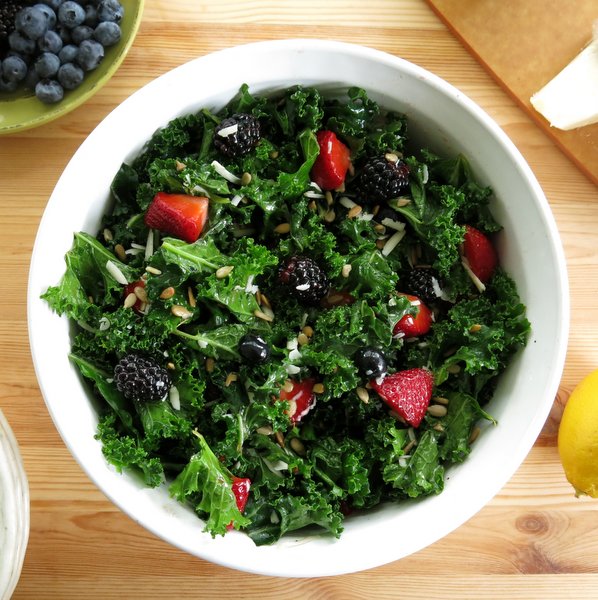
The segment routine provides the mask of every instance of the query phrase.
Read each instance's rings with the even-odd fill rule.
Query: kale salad
[[[339,537],[346,516],[378,505],[442,492],[447,468],[466,459],[482,422],[494,420],[485,408],[512,356],[525,345],[530,327],[513,281],[500,266],[492,237],[501,229],[489,210],[493,191],[477,183],[465,156],[445,157],[409,145],[407,115],[382,109],[362,88],[351,88],[332,98],[314,88],[297,86],[263,97],[245,87],[219,112],[204,109],[175,119],[154,134],[137,157],[115,174],[111,187],[112,203],[96,236],[76,232],[62,280],[43,295],[53,310],[74,322],[71,359],[92,390],[99,415],[97,435],[106,458],[117,470],[135,473],[149,486],[167,485],[171,496],[193,508],[213,536],[240,528],[258,545],[275,543],[282,535],[308,527]]]

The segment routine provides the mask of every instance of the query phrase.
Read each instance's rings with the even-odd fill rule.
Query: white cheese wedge
[[[598,122],[598,20],[593,25],[593,41],[589,44],[557,75],[539,91],[530,98],[532,106],[549,121],[550,125],[562,130],[569,130]]]

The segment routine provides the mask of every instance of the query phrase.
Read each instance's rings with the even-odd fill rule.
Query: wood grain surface
[[[482,62],[497,81],[516,100],[577,166],[598,185],[598,123],[568,131],[564,131],[550,126],[549,122],[533,108],[529,99],[576,57],[592,38],[592,23],[598,19],[598,3],[594,0],[576,0],[568,4],[566,11],[561,0],[493,0],[427,0],[432,7],[467,48]]]
[[[575,498],[561,470],[556,447],[556,434],[562,408],[574,385],[598,365],[598,200],[596,187],[568,160],[539,126],[501,89],[422,0],[283,0],[147,0],[143,23],[131,51],[116,75],[96,96],[67,116],[40,128],[0,138],[0,270],[4,287],[0,299],[0,404],[19,441],[31,488],[31,535],[22,575],[14,599],[244,598],[329,600],[376,599],[523,599],[598,598],[598,501]],[[298,580],[266,577],[234,572],[190,556],[160,541],[117,510],[89,480],[65,448],[50,419],[36,381],[29,352],[26,313],[27,276],[31,250],[42,211],[64,167],[84,138],[110,111],[142,85],[183,62],[212,51],[245,42],[302,36],[350,41],[383,50],[421,65],[452,83],[482,106],[504,129],[525,156],[549,199],[563,240],[570,274],[572,314],[568,356],[560,390],[541,436],[519,470],[495,498],[467,523],[430,547],[400,561],[367,571],[339,577]],[[570,0],[568,9],[582,0]]]

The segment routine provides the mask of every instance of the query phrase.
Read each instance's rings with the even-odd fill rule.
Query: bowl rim
[[[0,567],[0,575],[4,576],[0,582],[0,598],[9,598],[17,585],[24,561],[30,530],[30,506],[29,485],[18,443],[7,419],[0,408],[0,553],[2,560]]]
[[[566,261],[556,224],[549,205],[533,172],[510,138],[484,110],[451,84],[425,69],[406,60],[379,50],[351,43],[327,40],[292,38],[283,40],[253,42],[220,50],[191,60],[165,73],[141,88],[110,113],[86,139],[71,160],[75,162],[77,155],[94,142],[96,132],[103,124],[111,122],[114,113],[150,95],[155,86],[163,85],[186,69],[227,58],[232,59],[248,52],[299,51],[307,49],[373,60],[407,73],[416,78],[424,78],[428,84],[442,93],[447,94],[483,125],[512,159],[533,193],[553,251],[560,289],[556,290],[557,308],[561,318],[556,325],[558,341],[553,357],[554,368],[546,387],[550,392],[543,403],[539,404],[533,418],[513,451],[504,457],[502,476],[480,496],[475,511],[458,509],[458,515],[436,535],[420,540],[409,551],[398,556],[391,553],[381,561],[380,551],[362,557],[358,568],[340,564],[330,565],[311,565],[299,572],[292,566],[279,566],[275,569],[268,569],[249,560],[241,561],[225,552],[216,543],[199,553],[191,550],[184,544],[168,539],[169,543],[194,555],[222,566],[259,574],[289,577],[309,577],[335,575],[376,567],[401,558],[419,550],[442,538],[472,517],[494,496],[513,475],[533,445],[548,415],[559,384],[565,360],[569,328],[569,299]],[[32,314],[34,306],[39,300],[33,293],[32,281],[35,273],[35,258],[40,251],[39,238],[56,198],[51,198],[41,220],[31,259],[28,292],[28,315]],[[87,475],[112,502],[137,522],[141,522],[129,509],[121,504],[111,491],[102,486],[96,473],[90,472],[68,440],[64,440],[68,448]],[[51,402],[47,401],[39,371],[40,357],[36,355],[35,332],[30,317],[28,321],[31,349],[35,370],[49,412],[62,437],[62,431]],[[143,526],[163,540],[165,535],[155,523],[142,522]]]

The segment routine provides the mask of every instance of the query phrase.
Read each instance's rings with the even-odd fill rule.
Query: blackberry
[[[5,0],[0,3],[0,58],[8,48],[8,37],[15,29],[15,16],[26,4],[25,2],[18,0]]]
[[[405,292],[416,296],[425,303],[437,301],[439,297],[437,292],[441,289],[441,284],[439,276],[435,269],[429,268],[415,267],[408,273],[401,286]]]
[[[395,162],[389,160],[384,156],[369,159],[362,169],[357,182],[357,192],[363,202],[369,204],[379,202],[383,202],[400,196],[408,188],[409,182],[409,168],[405,162],[399,159]]]
[[[226,156],[234,158],[248,153],[257,145],[261,138],[260,123],[256,118],[249,114],[235,114],[230,117],[223,120],[217,127],[214,134],[214,144],[218,151]]]
[[[125,356],[119,361],[114,370],[114,379],[118,390],[129,400],[149,402],[160,400],[165,396],[171,386],[170,376],[166,370],[150,358],[131,353]]]
[[[293,256],[280,265],[278,273],[279,280],[290,292],[294,296],[301,302],[308,305],[316,305],[328,293],[330,286],[328,278],[324,272],[315,261],[308,257],[298,256]]]

